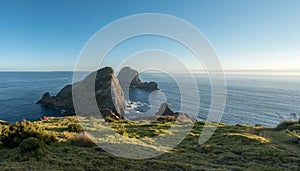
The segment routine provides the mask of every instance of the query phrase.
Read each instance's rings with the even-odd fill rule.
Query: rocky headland
[[[93,116],[97,114],[99,110],[103,118],[109,117],[116,120],[124,119],[124,116],[126,108],[126,101],[130,101],[129,98],[130,90],[139,89],[149,93],[158,89],[157,83],[153,82],[142,82],[139,77],[139,73],[135,70],[129,67],[123,67],[116,78],[112,67],[105,67],[103,68],[91,73],[82,80],[71,85],[68,85],[61,89],[59,93],[55,96],[51,96],[47,91],[37,103],[47,107],[66,110],[62,113],[66,116],[75,114],[73,101],[75,96],[77,101],[80,101],[80,105],[84,106],[84,110],[76,113],[78,115],[89,116]],[[140,117],[144,119],[172,121],[189,122],[193,123],[197,121],[196,117],[191,117],[187,114],[178,112],[173,112],[167,103],[163,103],[157,113],[153,113],[153,115],[149,117]],[[91,102],[95,96],[98,107],[98,110],[91,111]],[[95,92],[88,92],[86,89],[90,83],[95,83]],[[72,95],[72,91],[76,91],[76,96]],[[95,93],[94,97],[91,93]]]
[[[135,70],[129,67],[125,67],[119,72],[118,77],[115,76],[114,71],[111,67],[105,67],[103,68],[91,73],[82,80],[71,85],[67,85],[61,89],[57,95],[52,96],[47,91],[37,103],[43,106],[52,108],[57,109],[64,109],[63,115],[75,115],[75,111],[73,101],[74,96],[72,95],[72,91],[76,91],[77,95],[75,96],[81,103],[80,105],[86,106],[90,106],[90,103],[93,97],[96,97],[98,108],[102,114],[104,118],[109,116],[115,119],[122,119],[124,115],[126,108],[126,100],[129,100],[129,89],[140,89],[147,92],[158,90],[158,85],[154,82],[141,82],[139,77],[139,73]],[[95,92],[87,92],[86,87],[91,83],[95,83]],[[97,113],[97,111],[88,111],[88,107],[84,115],[93,115],[90,113]],[[90,93],[95,93],[95,96],[94,96]],[[94,81],[90,79],[96,80]]]
[[[73,102],[72,90],[76,90],[78,98],[88,99],[95,96],[91,96],[91,92],[86,91],[87,84],[91,83],[91,79],[94,79],[95,87],[95,91],[94,91],[97,103],[99,110],[106,114],[110,113],[114,113],[117,117],[121,118],[124,114],[126,109],[126,106],[123,91],[116,76],[114,74],[114,70],[110,67],[105,67],[103,68],[91,73],[82,80],[71,85],[68,85],[61,89],[59,93],[55,96],[51,96],[49,92],[45,93],[42,97],[37,103],[47,107],[58,109],[62,109],[66,111],[66,113],[70,114],[75,112]],[[89,100],[83,100],[81,105],[89,106]]]

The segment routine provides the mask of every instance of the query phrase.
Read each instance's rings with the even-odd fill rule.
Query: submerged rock
[[[95,96],[99,111],[108,109],[120,116],[124,115],[126,108],[124,94],[117,78],[114,74],[113,68],[109,67],[105,67],[103,68],[91,73],[87,76],[81,81],[70,85],[65,86],[56,96],[51,96],[49,92],[45,93],[42,97],[37,103],[45,106],[57,109],[63,109],[69,113],[75,112],[74,111],[73,97],[76,97],[76,101],[79,101],[86,111],[80,111],[79,110],[80,114],[89,115],[97,113],[97,111],[95,111],[90,107]],[[90,83],[95,83],[95,92],[88,92],[87,88]],[[72,96],[72,89],[76,91],[76,96]]]

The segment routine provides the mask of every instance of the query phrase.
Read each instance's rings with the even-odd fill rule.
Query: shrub
[[[291,137],[290,142],[296,144],[300,144],[300,134],[299,136],[295,130],[293,131],[291,131],[287,130],[288,135]]]
[[[293,131],[300,132],[300,124],[295,124],[288,127],[289,132],[290,131]]]
[[[286,120],[287,121],[283,121],[275,128],[278,130],[282,130],[289,129],[289,130],[297,124],[297,122],[296,121]]]
[[[83,130],[82,126],[81,125],[77,123],[73,123],[73,124],[68,125],[68,131],[71,132],[82,132]]]
[[[90,135],[84,132],[79,132],[81,133],[76,134],[73,136],[69,138],[70,142],[74,145],[82,147],[93,147],[95,144],[92,140]]]
[[[34,137],[30,137],[28,138],[23,140],[19,146],[21,152],[24,153],[33,151],[37,149],[41,146],[41,141],[38,139]]]
[[[174,116],[162,116],[158,118],[157,121],[161,123],[174,122],[178,119]]]
[[[108,116],[104,118],[106,122],[111,123],[117,123],[119,121],[109,116]]]
[[[50,143],[56,140],[55,136],[54,135],[49,133],[44,129],[37,124],[24,120],[21,122],[17,122],[13,124],[6,127],[1,131],[0,140],[2,142],[3,146],[13,148],[19,146],[22,141],[28,138],[32,137],[37,138],[47,143]]]
[[[267,150],[262,150],[261,153],[263,156],[268,157],[281,157],[283,155],[280,151],[273,149],[265,149]]]

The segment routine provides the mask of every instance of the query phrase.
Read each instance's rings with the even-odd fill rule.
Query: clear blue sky
[[[182,0],[104,0],[91,1],[61,0],[2,0],[0,4],[0,70],[73,70],[76,60],[81,49],[91,36],[104,26],[117,19],[130,15],[141,13],[163,13],[176,16],[190,22],[203,32],[215,48],[225,69],[300,69],[300,0],[209,0],[205,1],[199,0],[186,1]],[[117,56],[110,57],[112,63],[116,60]],[[134,45],[139,46],[140,42]]]

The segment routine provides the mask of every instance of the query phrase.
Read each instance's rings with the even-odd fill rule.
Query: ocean
[[[242,75],[233,74],[226,75],[227,95],[225,108],[221,122],[229,124],[247,124],[251,125],[260,124],[266,126],[275,126],[282,120],[277,113],[279,113],[284,119],[289,119],[291,113],[295,113],[300,117],[300,76],[274,76],[252,75]],[[65,85],[72,83],[73,72],[0,72],[0,120],[5,120],[11,122],[20,121],[24,119],[29,120],[35,120],[40,118],[44,115],[49,116],[62,116],[61,111],[43,107],[36,103],[46,91],[55,96]],[[165,74],[151,73],[142,73],[140,76],[142,81],[154,81],[158,83],[160,89],[158,94],[163,94],[172,110],[176,111],[180,111],[180,107],[181,101],[179,88],[177,82],[184,82],[186,74],[177,74],[177,80],[174,80],[169,76]],[[205,120],[209,111],[211,98],[211,84],[206,74],[195,74],[194,76],[199,90],[187,89],[188,93],[196,93],[200,98],[200,109],[197,117],[202,120]],[[131,95],[134,102],[130,110],[136,115],[143,115],[144,112],[149,112],[150,106],[148,99],[149,94],[142,91],[136,91]],[[189,109],[198,106],[192,100],[188,104]]]

